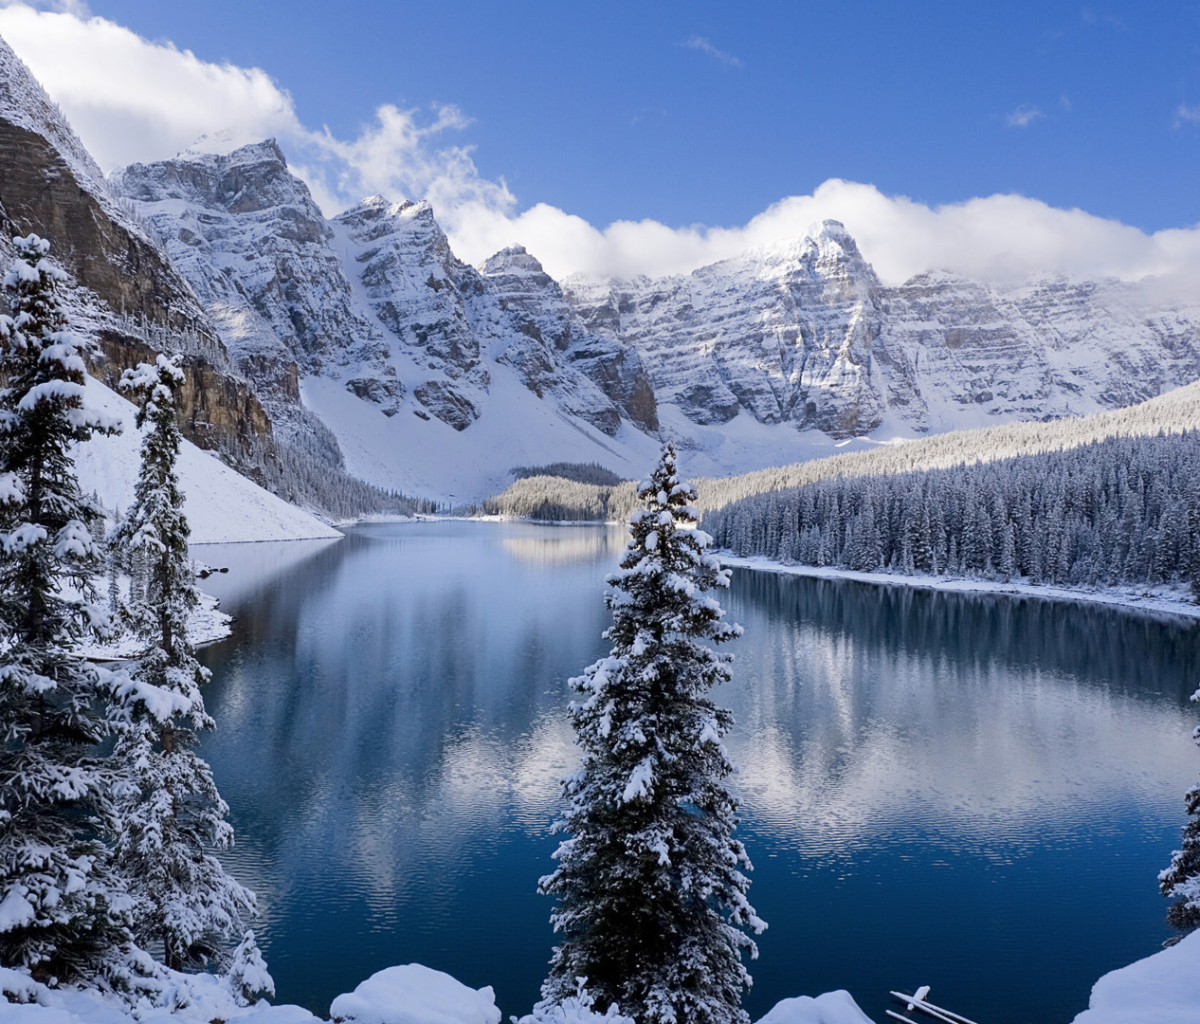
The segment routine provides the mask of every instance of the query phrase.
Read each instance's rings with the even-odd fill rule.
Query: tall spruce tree
[[[1172,926],[1189,931],[1200,926],[1200,783],[1186,792],[1184,798],[1190,819],[1183,829],[1182,849],[1175,852],[1171,864],[1159,876],[1162,894],[1177,900],[1168,911],[1167,920]],[[1193,732],[1193,738],[1200,746],[1200,725]],[[1200,688],[1190,698],[1200,703]]]
[[[228,875],[210,849],[228,845],[232,838],[227,806],[218,793],[209,766],[193,749],[196,731],[213,728],[199,689],[211,674],[198,663],[188,637],[188,617],[200,601],[187,549],[189,531],[175,467],[182,439],[175,417],[174,393],[185,377],[174,361],[160,354],[153,365],[144,363],[122,375],[121,385],[138,399],[137,425],[144,430],[140,473],[132,506],[114,536],[114,543],[142,556],[146,571],[145,587],[132,587],[125,613],[147,646],[126,684],[117,688],[113,714],[117,738],[114,755],[124,771],[115,859],[135,900],[135,935],[140,943],[162,942],[167,967],[197,966],[214,957],[228,938],[240,939],[255,907],[255,896]]]
[[[33,234],[14,240],[17,258],[4,280],[12,314],[0,316],[0,568],[0,963],[30,967],[38,978],[66,980],[96,976],[128,938],[124,913],[127,901],[109,870],[103,837],[113,828],[112,774],[93,749],[106,733],[101,709],[108,695],[109,677],[74,653],[80,643],[106,616],[92,601],[101,559],[90,528],[99,510],[80,493],[71,453],[73,444],[117,428],[104,417],[83,408],[85,373],[95,345],[69,330],[56,291],[66,276],[47,259],[49,243]]]
[[[707,550],[711,538],[694,527],[696,489],[676,477],[675,451],[668,444],[650,480],[638,488],[644,507],[631,516],[631,541],[605,600],[614,617],[605,637],[613,642],[612,652],[571,682],[581,696],[569,711],[585,759],[580,770],[563,784],[569,807],[554,830],[570,834],[556,851],[557,869],[540,880],[540,890],[559,899],[551,920],[562,937],[542,991],[544,1008],[576,995],[580,978],[599,1005],[614,1003],[641,1023],[722,1024],[748,1019],[739,1002],[751,980],[740,955],[758,951],[745,929],[760,933],[765,927],[747,900],[749,860],[742,844],[733,837],[737,805],[721,781],[733,770],[721,740],[732,726],[732,714],[711,701],[709,690],[730,677],[729,657],[708,646],[737,637],[742,629],[723,621],[723,609],[704,591],[728,586],[729,574]]]

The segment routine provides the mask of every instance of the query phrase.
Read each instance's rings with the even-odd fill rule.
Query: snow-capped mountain
[[[807,238],[755,251],[674,278],[597,283],[573,277],[566,291],[590,329],[636,347],[647,364],[660,404],[675,404],[696,424],[724,423],[745,413],[766,424],[786,422],[839,437],[863,436],[882,427],[907,433],[948,430],[1012,420],[1049,418],[1129,405],[1200,377],[1200,309],[1154,309],[1134,288],[1116,283],[1074,283],[1054,278],[1007,290],[944,273],[923,274],[898,287],[884,287],[841,224],[828,220]]]
[[[440,499],[473,500],[504,489],[512,466],[595,460],[624,475],[640,475],[665,436],[677,442],[692,474],[724,475],[931,432],[1124,406],[1200,377],[1200,308],[1158,307],[1133,286],[1052,279],[1006,289],[941,273],[923,274],[897,287],[884,286],[842,225],[826,221],[807,236],[670,278],[555,282],[527,250],[513,245],[473,268],[456,257],[429,204],[370,198],[328,221],[271,140],[219,155],[189,151],[171,160],[125,168],[106,182],[64,119],[10,49],[0,43],[0,191],[5,231],[46,234],[77,283],[72,320],[100,338],[114,371],[163,347],[189,353],[189,382],[180,403],[190,436],[271,479],[277,442],[308,458],[306,478],[342,468],[377,486]]]
[[[299,376],[325,368],[383,374],[387,349],[379,323],[359,310],[341,260],[330,244],[334,235],[303,183],[287,172],[283,155],[272,140],[222,155],[184,153],[174,160],[148,165],[134,165],[114,174],[110,184],[135,207],[194,290],[219,330],[239,370],[252,382],[278,422],[288,421],[290,408],[299,403]],[[394,394],[378,396],[384,404],[395,399]]]
[[[327,222],[272,141],[222,155],[186,153],[170,161],[132,166],[113,175],[111,183],[148,224],[218,326],[237,368],[253,382],[277,427],[294,439],[302,435],[301,400],[332,428],[354,471],[380,486],[445,497],[475,496],[502,480],[510,465],[567,456],[613,459],[630,473],[651,449],[656,421],[653,391],[637,353],[618,341],[588,333],[557,285],[523,249],[505,250],[477,269],[458,261],[427,203],[395,203],[374,196]]]
[[[429,204],[369,198],[327,223],[273,142],[219,156],[193,154],[120,172],[112,182],[154,229],[211,314],[242,371],[255,381],[278,423],[299,394],[338,436],[352,470],[377,484],[446,497],[474,497],[502,482],[510,466],[553,459],[596,460],[631,475],[664,434],[691,452],[692,471],[718,474],[777,464],[828,452],[841,440],[858,444],[1005,421],[1053,418],[1130,404],[1200,377],[1200,310],[1154,309],[1128,285],[1050,280],[1004,289],[942,273],[923,274],[898,287],[885,287],[842,225],[827,221],[805,237],[661,280],[555,282],[527,250],[514,245],[473,268],[456,257]],[[294,363],[301,371],[295,387],[276,387]]]

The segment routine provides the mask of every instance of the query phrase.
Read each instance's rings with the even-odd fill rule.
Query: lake
[[[870,1016],[882,1021],[888,990],[930,984],[934,1000],[988,1024],[1068,1021],[1087,1005],[1091,985],[1103,972],[1154,952],[1169,934],[1155,878],[1179,843],[1184,793],[1200,773],[1200,754],[1189,737],[1199,713],[1186,699],[1200,683],[1200,626],[1101,607],[737,571],[722,602],[746,635],[734,644],[734,680],[717,694],[738,718],[727,747],[740,769],[731,784],[742,804],[741,836],[755,864],[750,899],[768,923],[746,1005],[755,1020],[781,998],[846,987]],[[559,780],[577,760],[566,712],[570,678],[606,651],[603,588],[625,545],[623,529],[426,521],[355,526],[342,541],[202,547],[198,557],[231,570],[203,583],[235,618],[233,636],[201,653],[214,675],[205,697],[219,728],[202,742],[236,829],[238,845],[221,859],[260,899],[256,932],[284,1001],[326,1014],[331,999],[385,966],[416,961],[450,973],[473,987],[492,984],[504,1015],[526,1013],[536,999],[554,937],[536,879],[550,870]]]

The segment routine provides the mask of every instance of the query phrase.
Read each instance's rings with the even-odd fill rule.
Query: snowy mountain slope
[[[476,503],[507,488],[513,467],[543,465],[558,461],[598,463],[626,478],[640,479],[658,457],[660,441],[623,421],[614,438],[570,415],[555,403],[535,400],[514,368],[492,359],[489,372],[488,417],[464,432],[432,416],[422,417],[417,409],[387,419],[328,378],[310,376],[300,387],[305,404],[336,434],[350,473],[379,487],[391,487],[454,505]],[[856,437],[839,442],[818,431],[797,431],[789,426],[760,424],[751,417],[741,417],[720,429],[695,427],[672,406],[665,406],[662,434],[680,439],[689,472],[705,476],[723,476],[736,469],[756,469],[817,458],[838,452],[876,449],[879,443]]]
[[[193,544],[340,537],[338,532],[306,512],[274,496],[185,439],[180,452],[178,467]],[[125,510],[131,505],[140,463],[140,434],[134,425],[134,406],[98,381],[88,379],[85,404],[119,418],[124,428],[121,434],[109,437],[97,436],[76,448],[75,459],[81,487],[85,493],[97,493],[107,510]]]

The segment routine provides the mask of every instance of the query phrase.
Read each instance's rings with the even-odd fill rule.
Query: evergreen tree
[[[120,826],[114,855],[137,902],[135,934],[139,942],[162,941],[167,967],[198,966],[214,956],[225,939],[242,936],[245,918],[254,912],[255,895],[232,879],[208,849],[228,845],[232,838],[226,807],[214,783],[209,766],[193,749],[196,731],[213,728],[199,689],[210,675],[197,661],[188,638],[188,617],[200,600],[187,550],[189,530],[175,468],[181,440],[174,409],[174,393],[184,376],[174,361],[160,354],[155,365],[144,363],[124,374],[120,385],[138,398],[137,426],[145,429],[140,473],[132,506],[114,536],[114,542],[130,550],[145,567],[143,587],[133,587],[125,614],[148,645],[126,685],[118,688],[113,715],[118,738],[114,754],[124,770]]]
[[[703,592],[728,585],[728,573],[707,550],[711,538],[694,527],[696,489],[677,479],[674,449],[667,445],[651,479],[638,488],[644,507],[631,516],[631,540],[606,600],[614,621],[605,634],[613,650],[572,682],[581,696],[569,711],[584,755],[583,767],[563,785],[570,805],[555,831],[571,834],[557,850],[558,869],[541,880],[540,889],[559,898],[551,920],[562,937],[543,988],[544,1007],[576,995],[579,978],[600,1005],[615,1003],[640,1022],[717,1024],[748,1019],[738,1004],[750,979],[739,954],[757,955],[755,943],[742,929],[765,929],[747,900],[749,860],[742,844],[733,837],[737,805],[721,782],[732,770],[721,740],[733,723],[730,711],[715,706],[708,691],[730,677],[729,656],[715,651],[703,641],[722,642],[740,635],[740,627],[723,622],[723,609]]]
[[[1185,793],[1185,803],[1190,820],[1183,829],[1182,849],[1175,852],[1170,866],[1159,874],[1160,888],[1164,895],[1177,900],[1168,911],[1167,920],[1174,927],[1189,930],[1200,927],[1200,783]],[[1200,726],[1193,731],[1193,737],[1200,746]],[[1192,701],[1200,701],[1200,688],[1192,696]]]
[[[124,912],[128,904],[109,870],[103,838],[113,826],[110,773],[92,749],[105,735],[102,709],[111,678],[73,653],[79,642],[103,624],[107,614],[92,600],[101,557],[89,527],[100,513],[80,492],[70,449],[96,432],[115,432],[115,424],[82,408],[86,369],[95,348],[91,340],[69,331],[56,291],[66,276],[47,259],[49,243],[33,234],[14,240],[18,258],[4,279],[12,312],[0,320],[0,502],[0,963],[30,967],[38,978],[64,980],[96,976],[128,939]]]

